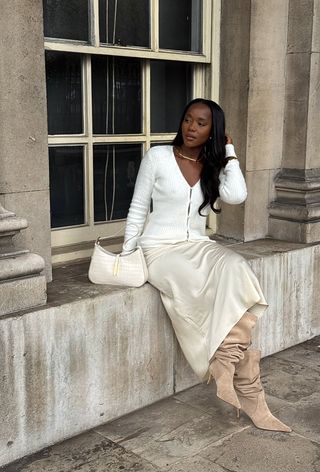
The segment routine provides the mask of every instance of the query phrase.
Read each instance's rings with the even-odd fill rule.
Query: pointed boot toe
[[[266,403],[265,398],[264,391],[260,391],[256,396],[244,397],[239,396],[241,405],[241,408],[252,421],[257,428],[271,431],[288,432],[288,433],[292,431],[290,427],[286,425],[274,416],[270,411]]]

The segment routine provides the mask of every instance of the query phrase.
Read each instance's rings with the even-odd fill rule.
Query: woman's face
[[[195,103],[189,107],[184,117],[182,124],[182,134],[184,145],[185,147],[194,148],[200,147],[204,145],[211,135],[212,121],[212,116],[210,108],[206,105],[202,103]]]

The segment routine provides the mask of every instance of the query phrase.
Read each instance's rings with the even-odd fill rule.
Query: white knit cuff
[[[235,152],[234,145],[232,144],[227,144],[225,145],[226,153],[226,158],[231,157],[237,157],[236,153]]]

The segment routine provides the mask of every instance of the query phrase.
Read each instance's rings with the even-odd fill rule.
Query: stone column
[[[242,170],[245,171],[245,161],[247,138],[248,99],[249,79],[250,25],[250,0],[222,0],[221,5],[220,54],[220,103],[226,114],[226,132],[232,136],[240,162]],[[239,240],[244,240],[244,223],[245,205],[222,205],[222,211],[217,220],[217,233],[222,236]]]
[[[276,197],[270,206],[269,234],[275,238],[307,243],[320,241],[320,89],[320,0],[289,0],[289,18],[286,63],[286,85],[282,168],[275,180]]]
[[[248,198],[244,204],[235,206],[223,205],[221,214],[218,218],[217,233],[225,237],[246,241],[264,238],[268,233],[268,206],[274,197],[273,179],[281,166],[284,104],[286,43],[288,19],[288,0],[250,0],[222,0],[221,47],[220,102],[226,113],[227,129],[232,135],[241,166],[246,179],[248,190]]]
[[[1,33],[0,54],[0,200],[4,207],[27,220],[30,226],[14,238],[14,246],[25,247],[45,258],[47,280],[51,279],[50,211],[49,206],[48,154],[47,143],[47,122],[42,11],[42,0],[12,0],[8,2],[1,2],[0,29]]]

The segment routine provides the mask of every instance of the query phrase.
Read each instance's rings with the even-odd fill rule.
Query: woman
[[[183,113],[178,132],[172,145],[152,147],[146,154],[141,163],[127,220],[123,253],[131,251],[139,244],[143,249],[149,273],[148,281],[158,289],[184,355],[197,375],[203,380],[215,380],[217,387],[217,396],[247,414],[258,428],[278,431],[291,432],[289,428],[272,415],[266,404],[259,374],[260,351],[248,350],[251,340],[251,330],[267,306],[258,281],[246,261],[239,255],[209,239],[205,234],[206,218],[211,208],[216,214],[220,211],[214,207],[217,197],[230,204],[240,204],[247,198],[246,186],[230,137],[225,137],[225,122],[223,110],[213,100],[195,99],[188,104]],[[154,210],[148,215],[152,198]],[[140,236],[134,237],[138,226]]]

